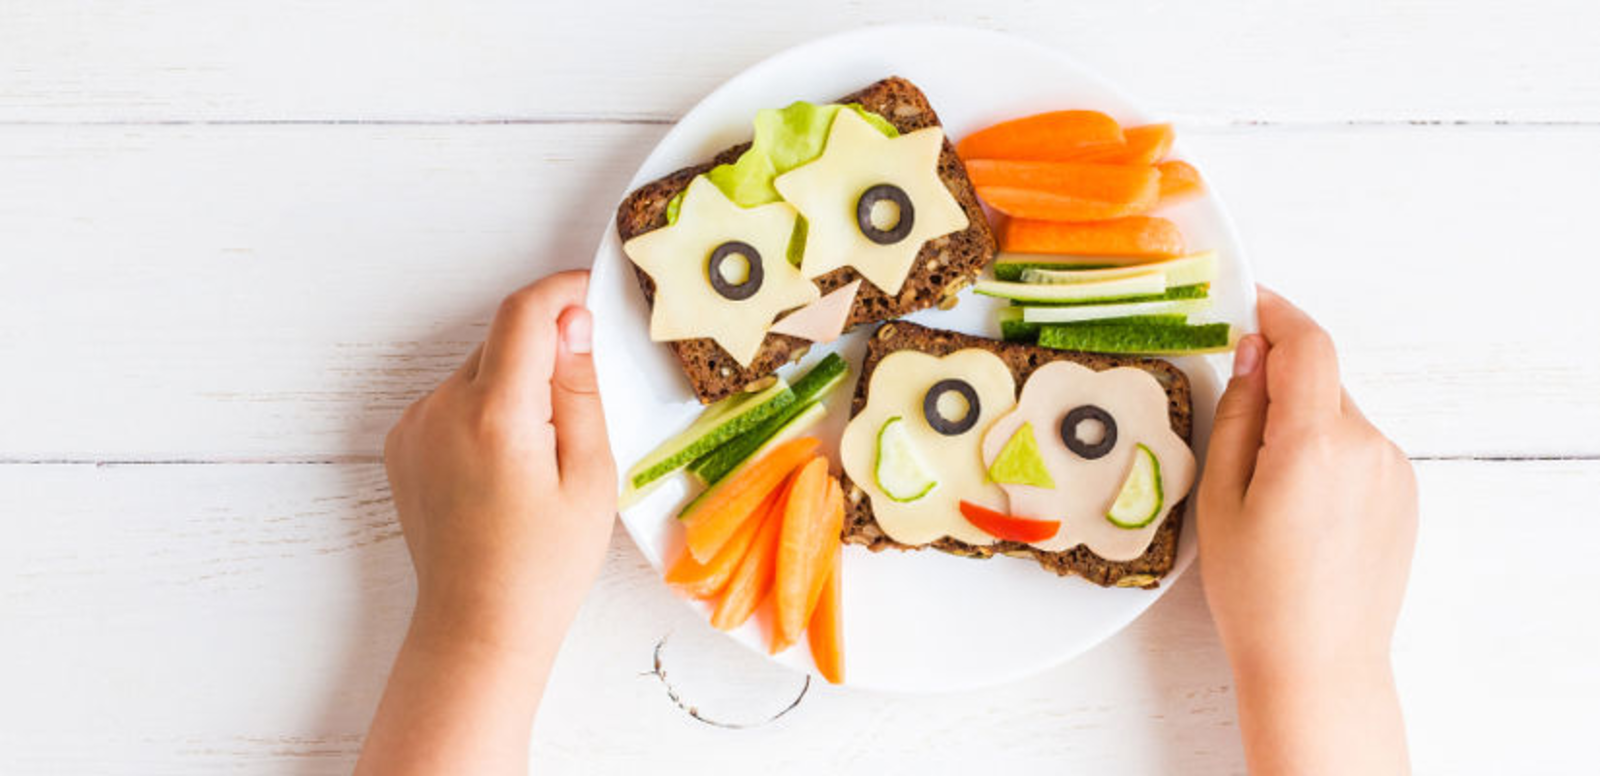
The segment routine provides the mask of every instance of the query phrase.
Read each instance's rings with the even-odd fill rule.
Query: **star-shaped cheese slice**
[[[889,139],[852,111],[841,110],[833,122],[821,157],[775,178],[774,188],[807,219],[809,227],[800,271],[812,279],[844,266],[852,267],[869,282],[890,295],[898,294],[925,241],[965,229],[970,224],[965,212],[937,174],[944,136],[938,127],[930,127]],[[856,214],[863,193],[881,183],[902,189],[913,206],[912,228],[904,238],[887,244],[876,243],[864,235]]]
[[[755,357],[776,315],[819,299],[820,290],[787,260],[787,250],[797,217],[794,207],[781,202],[750,208],[739,207],[703,176],[696,176],[689,185],[675,223],[635,237],[623,245],[624,253],[655,281],[655,294],[649,335],[656,342],[710,337],[742,366],[748,367]],[[750,270],[759,261],[761,278],[759,287],[748,298],[732,299],[715,289],[710,276],[712,254],[722,245],[732,242],[744,243],[760,255],[751,257],[740,251]]]

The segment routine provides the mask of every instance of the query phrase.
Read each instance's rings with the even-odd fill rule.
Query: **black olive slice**
[[[1060,436],[1068,449],[1085,459],[1092,460],[1105,456],[1114,448],[1118,435],[1116,422],[1108,412],[1098,406],[1090,405],[1081,405],[1067,413],[1060,426]],[[1078,426],[1084,422],[1089,420],[1098,421],[1104,430],[1100,440],[1093,444],[1084,443],[1077,435]]]
[[[906,192],[899,187],[885,182],[868,188],[858,200],[856,211],[859,229],[865,237],[876,244],[885,245],[897,243],[905,239],[911,232],[915,217],[915,208]],[[872,209],[879,201],[890,201],[898,207],[898,221],[888,230],[877,228],[872,221]]]
[[[954,436],[964,433],[974,427],[980,415],[981,409],[977,394],[971,383],[958,379],[945,379],[934,384],[925,395],[923,406],[924,415],[930,427],[941,435]],[[964,416],[958,419],[947,419],[938,411],[938,402],[941,396],[948,392],[956,392],[966,400],[967,410]]]
[[[727,241],[716,247],[709,256],[707,267],[709,280],[714,290],[723,297],[734,301],[745,300],[756,294],[761,287],[764,279],[764,271],[760,254],[753,246],[741,241]],[[743,282],[735,284],[728,281],[722,272],[722,263],[735,254],[744,258],[748,266],[747,276]]]

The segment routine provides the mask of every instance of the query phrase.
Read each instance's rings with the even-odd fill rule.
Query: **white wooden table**
[[[1396,651],[1415,759],[1421,773],[1521,773],[1590,770],[1600,684],[1600,506],[1600,363],[1595,181],[1600,180],[1600,13],[1588,0],[1361,0],[1333,3],[1001,2],[810,0],[799,14],[741,2],[394,1],[8,0],[0,4],[0,723],[0,773],[337,773],[349,771],[407,616],[413,584],[378,458],[381,435],[403,406],[455,367],[505,291],[555,269],[585,266],[630,173],[678,113],[737,69],[796,41],[863,24],[933,18],[1016,32],[1064,48],[1172,119],[1237,218],[1261,279],[1310,308],[1340,340],[1348,384],[1370,414],[1416,458],[1423,489],[1423,535]],[[672,599],[619,530],[605,574],[564,649],[535,734],[535,766],[545,773],[725,772],[744,764],[772,773],[1022,772],[1223,774],[1242,772],[1230,679],[1194,574],[1121,635],[1075,662],[1023,683],[960,695],[911,699],[814,687],[779,721],[739,731],[704,723],[759,723],[794,700],[804,681],[724,641]]]

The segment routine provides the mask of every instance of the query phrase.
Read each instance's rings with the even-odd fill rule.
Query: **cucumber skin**
[[[1097,325],[1064,325],[1042,324],[1038,336],[1038,345],[1056,349],[1119,354],[1155,354],[1168,355],[1225,347],[1229,342],[1231,327],[1226,322],[1196,325],[1164,325],[1117,323],[1104,322]]]
[[[1161,472],[1160,461],[1149,448],[1142,444],[1138,444],[1137,448],[1150,458],[1153,469],[1153,480],[1156,502],[1150,514],[1141,521],[1136,523],[1127,523],[1119,520],[1108,511],[1105,518],[1114,525],[1122,529],[1136,530],[1147,526],[1160,515],[1165,504],[1165,490]]]
[[[829,353],[800,378],[790,386],[799,401],[808,402],[815,400],[849,373],[848,363],[837,353]]]
[[[1134,298],[1159,296],[1170,288],[1157,273],[1148,272],[1140,275],[1079,283],[1061,283],[1041,281],[1010,282],[997,280],[980,280],[973,285],[973,293],[994,298],[1019,301],[1028,304],[1100,304]]]
[[[1179,300],[1205,298],[1209,295],[1209,283],[1173,287],[1160,294],[1064,302],[1056,301],[1040,301],[1012,299],[1010,303],[1014,306],[1045,307],[1064,307],[1130,303],[1138,302]]]
[[[829,353],[789,388],[797,400],[779,412],[726,441],[689,465],[689,471],[707,485],[715,484],[759,449],[789,421],[806,409],[848,374],[848,364],[836,353]]]
[[[1000,324],[1002,339],[1009,342],[1035,343],[1039,334],[1042,324],[1026,322],[1019,319],[1012,320],[1002,320]]]
[[[1116,270],[1125,273],[1154,270],[1163,271],[1169,287],[1214,282],[1217,270],[1217,252],[1206,250],[1174,258],[1138,264],[1115,266]],[[1029,271],[1064,273],[1075,275],[1093,271],[1083,267],[1065,264],[1058,266],[1025,268],[1021,276],[1021,282],[1049,284],[1057,284],[1067,282],[1083,282],[1063,278],[1030,280],[1028,276]]]
[[[1058,328],[1073,328],[1126,325],[1178,327],[1186,325],[1187,316],[1177,314],[1161,315],[1129,316],[1125,317],[1063,324],[1048,324]],[[1006,341],[1029,343],[1037,342],[1040,330],[1045,324],[1025,322],[1019,319],[1005,319],[1000,321],[1002,336]]]
[[[787,387],[760,406],[752,410],[744,417],[739,419],[742,429],[719,439],[714,434],[703,437],[687,445],[676,454],[630,476],[629,485],[635,489],[640,489],[690,464],[698,458],[714,450],[798,403],[797,398],[791,387]]]
[[[993,266],[996,279],[1004,281],[1021,282],[1024,270],[1029,269],[1076,269],[1080,270],[1109,268],[1117,265],[1100,263],[1074,264],[1062,262],[1011,262],[997,261]]]
[[[930,481],[916,495],[905,498],[899,498],[892,494],[884,487],[878,474],[878,470],[881,466],[882,459],[883,437],[890,424],[897,422],[904,422],[902,416],[894,416],[886,421],[880,428],[876,436],[875,448],[874,483],[883,494],[891,500],[897,503],[909,503],[919,500],[924,497],[937,485],[937,481]]]

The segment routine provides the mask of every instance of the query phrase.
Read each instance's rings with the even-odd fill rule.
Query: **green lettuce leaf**
[[[831,124],[840,109],[849,108],[889,138],[900,134],[887,120],[855,103],[818,105],[801,100],[781,109],[765,109],[758,112],[754,121],[754,135],[751,147],[734,162],[713,167],[706,175],[729,199],[742,207],[752,207],[782,200],[772,183],[777,176],[816,159],[822,153]],[[683,195],[680,191],[666,206],[667,224],[676,223]]]

